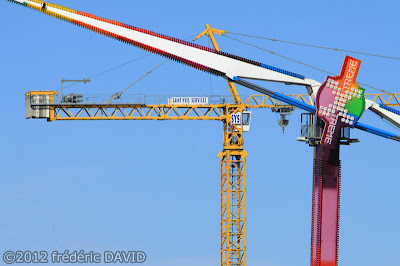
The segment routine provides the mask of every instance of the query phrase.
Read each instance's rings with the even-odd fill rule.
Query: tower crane
[[[77,101],[70,103],[55,103],[56,91],[31,91],[26,94],[26,110],[27,118],[45,118],[49,121],[66,120],[209,120],[222,121],[224,125],[223,151],[219,153],[221,164],[221,265],[246,265],[246,159],[247,153],[243,148],[243,133],[248,125],[244,122],[245,108],[271,107],[268,102],[296,107],[306,111],[306,122],[302,128],[302,139],[314,148],[314,161],[311,252],[311,265],[337,265],[340,192],[340,145],[353,142],[349,135],[350,128],[356,128],[391,140],[400,141],[400,136],[360,122],[359,121],[364,111],[369,109],[395,126],[400,127],[400,112],[392,107],[399,106],[398,95],[390,96],[386,102],[379,102],[385,96],[377,94],[371,98],[366,97],[365,90],[357,84],[356,79],[361,60],[346,56],[340,76],[329,77],[322,83],[299,74],[220,51],[213,34],[220,34],[224,31],[212,29],[208,24],[205,31],[197,37],[207,34],[211,39],[215,49],[209,48],[79,11],[52,4],[46,1],[34,0],[7,0],[90,30],[223,78],[227,81],[234,103],[209,104],[205,103],[187,104],[181,99],[171,99],[171,103],[159,105],[149,105],[141,103],[85,103]],[[257,85],[247,80],[257,80],[304,86],[307,91],[307,97],[284,95]],[[252,96],[246,102],[241,101],[236,89],[235,83],[263,94],[259,96]],[[255,106],[249,103],[252,99],[256,102]]]

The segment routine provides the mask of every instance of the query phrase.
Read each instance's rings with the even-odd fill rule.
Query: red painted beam
[[[311,266],[336,266],[338,262],[339,219],[340,203],[340,161],[339,156],[340,152],[339,145],[333,149],[321,145],[315,146],[314,157],[313,194],[312,211],[312,227],[311,250]]]

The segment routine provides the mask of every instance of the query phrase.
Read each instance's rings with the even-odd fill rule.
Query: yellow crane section
[[[49,113],[48,121],[65,120],[216,120],[221,121],[225,119],[226,110],[232,108],[239,108],[239,104],[228,104],[186,105],[160,104],[149,105],[147,104],[125,103],[114,103],[106,104],[102,103],[80,104],[81,103],[73,104],[54,103],[54,96],[59,94],[57,91],[32,91],[25,94],[29,100],[28,106],[32,105],[37,109],[46,109]],[[287,104],[274,99],[267,95],[253,95],[245,98],[240,107],[243,109],[264,108],[287,107]],[[400,94],[365,94],[366,98],[380,104],[392,107],[400,107]],[[287,95],[308,104],[313,104],[308,94],[294,94]],[[49,96],[49,101],[45,104],[36,103],[31,100],[33,95]]]
[[[200,38],[205,35],[208,35],[211,41],[213,46],[216,51],[220,51],[219,47],[214,36],[214,33],[217,34],[221,35],[227,31],[215,29],[211,28],[209,24],[206,24],[206,29],[195,38],[194,41]],[[227,80],[228,87],[231,93],[233,100],[235,104],[241,104],[241,100],[234,83]]]

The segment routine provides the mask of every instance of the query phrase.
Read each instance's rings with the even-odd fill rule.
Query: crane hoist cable
[[[106,104],[110,103],[115,100],[119,99],[125,91],[137,83],[144,78],[150,74],[159,67],[168,61],[170,59],[166,59],[163,61],[155,67],[142,76],[134,82],[120,92],[114,94],[105,102]]]
[[[274,52],[260,47],[249,43],[232,37],[226,35],[222,35],[226,37],[242,43],[253,47],[269,53],[273,55],[275,55],[291,61],[295,62],[320,71],[333,75],[335,75],[335,74],[324,70],[313,66],[302,62],[288,57]]]
[[[233,37],[222,34],[222,36],[229,38],[236,41],[247,45],[255,48],[283,58],[289,60],[303,65],[314,69],[320,71],[334,76],[335,74],[331,72],[325,70],[311,65],[305,63],[288,57],[274,52],[260,47],[238,39]],[[358,82],[358,84],[377,90],[387,94],[394,95],[395,93],[385,90],[369,85],[364,83]]]
[[[152,53],[147,53],[149,54],[144,55],[126,62],[119,65],[103,71],[96,74],[88,78],[88,79],[92,79],[99,76],[112,71],[129,64],[144,58],[148,56],[153,55]],[[76,83],[72,83],[72,84],[65,87],[64,88],[64,89],[75,85],[78,84],[77,81]],[[194,37],[198,36],[197,35],[193,35],[189,37],[184,39],[184,40],[191,39]],[[194,41],[193,39],[192,42]]]
[[[277,42],[279,42],[291,44],[303,46],[307,46],[309,47],[322,49],[336,51],[351,53],[365,55],[389,59],[400,60],[400,57],[395,57],[377,54],[361,52],[336,48],[321,46],[309,44],[295,42],[282,40],[271,38],[257,36],[230,32],[227,31],[226,33],[235,35],[239,35],[241,36],[254,38],[267,40]]]
[[[112,71],[119,68],[134,62],[151,55],[153,55],[149,53],[149,54],[144,55],[119,65],[111,68],[107,70],[103,71],[88,78],[89,79],[91,79]],[[78,83],[76,82],[77,83],[72,83],[72,84],[65,87],[64,88],[64,89],[75,85]]]
[[[155,67],[142,76],[127,87],[121,91],[112,95],[105,103],[107,104],[110,103],[115,100],[120,99],[122,95],[125,91],[133,86],[141,80],[150,74],[155,70],[161,66],[169,60],[170,59],[166,59],[163,61]],[[185,39],[190,39],[196,36],[197,35],[194,35]],[[190,42],[193,42],[197,39],[194,39]],[[107,71],[103,72],[104,73],[109,71]],[[144,57],[143,55],[142,59]],[[150,55],[149,53],[148,55]]]

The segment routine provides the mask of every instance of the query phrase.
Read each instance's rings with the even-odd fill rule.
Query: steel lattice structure
[[[219,156],[221,160],[221,265],[246,265],[246,160],[247,152],[242,150],[241,151],[233,150],[228,150],[220,153]]]

